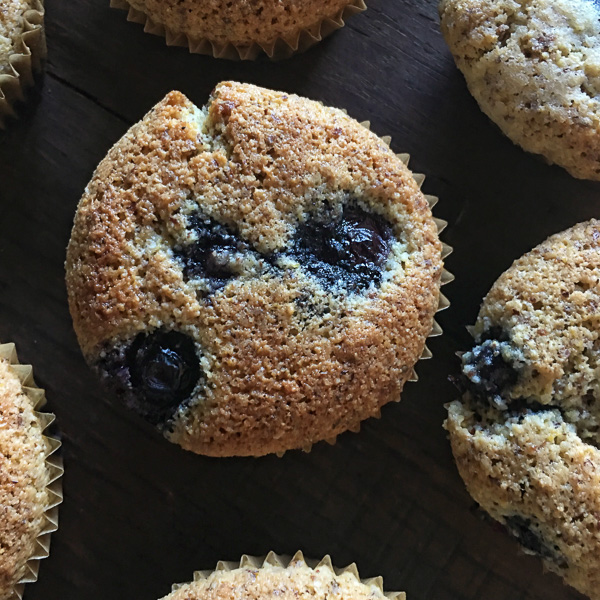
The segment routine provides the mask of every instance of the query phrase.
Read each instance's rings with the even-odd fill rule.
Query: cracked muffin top
[[[0,358],[0,600],[12,599],[14,586],[26,573],[26,564],[36,550],[36,539],[41,532],[44,524],[44,514],[49,502],[47,488],[49,473],[45,462],[46,446],[42,433],[43,428],[33,410],[32,402],[23,390],[19,378],[11,368],[7,359]]]
[[[97,169],[79,205],[67,254],[67,286],[75,330],[87,361],[130,407],[184,448],[210,455],[260,455],[309,445],[358,426],[361,420],[377,414],[383,404],[396,399],[423,351],[438,305],[442,262],[437,230],[428,203],[408,169],[383,141],[341,111],[292,95],[227,81],[216,88],[205,108],[199,109],[178,92],[171,93],[117,143]]]
[[[270,564],[266,562],[262,566],[248,565],[230,570],[217,570],[191,583],[183,585],[162,600],[227,600],[233,597],[243,597],[249,600],[258,600],[275,596],[279,597],[283,600],[325,600],[333,595],[352,600],[385,600],[389,597],[405,600],[405,593],[393,593],[386,595],[376,581],[362,582],[353,570],[336,571],[323,561],[312,569],[303,560],[295,557],[286,568],[280,564]]]
[[[600,318],[600,221],[590,220],[553,236],[519,259],[498,279],[484,300],[472,332],[477,345],[462,356],[464,397],[450,404],[446,425],[459,470],[471,495],[493,517],[504,524],[527,551],[541,557],[548,568],[560,574],[572,586],[596,600],[600,597]]]
[[[38,0],[3,0],[0,4],[0,75],[12,72],[9,62],[9,57],[14,54],[23,53],[23,49],[21,37],[25,30],[25,13],[30,10],[39,8],[39,4]]]
[[[482,109],[510,139],[528,151],[542,155],[549,161],[565,168],[575,177],[600,180],[600,4],[590,0],[442,0],[440,4],[442,31],[459,68],[463,72],[470,90]]]

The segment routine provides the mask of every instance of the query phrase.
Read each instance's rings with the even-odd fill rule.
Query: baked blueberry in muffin
[[[170,94],[120,140],[99,166],[79,205],[67,256],[67,286],[75,329],[85,358],[125,403],[184,448],[210,455],[258,455],[306,446],[354,428],[388,401],[397,400],[423,350],[441,299],[442,249],[429,205],[409,170],[382,140],[340,111],[291,95],[232,82],[218,85],[206,107],[199,109],[177,91]]]
[[[501,521],[527,552],[538,555],[549,569],[561,575],[566,582],[592,598],[600,598],[600,392],[598,373],[600,369],[600,221],[592,220],[555,235],[516,261],[496,282],[484,300],[473,331],[476,346],[462,356],[462,399],[451,403],[446,424],[459,471],[472,497],[495,519]]]

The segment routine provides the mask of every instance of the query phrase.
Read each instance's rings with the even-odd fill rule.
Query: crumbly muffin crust
[[[237,46],[248,46],[254,43],[268,44],[280,38],[293,38],[300,30],[309,29],[319,24],[325,19],[334,17],[343,9],[350,4],[352,0],[238,0],[234,2],[224,0],[127,0],[132,7],[143,12],[153,20],[166,26],[170,31],[184,34],[193,39],[206,39],[219,44],[231,43]]]
[[[12,597],[13,587],[25,573],[25,564],[34,552],[36,540],[44,525],[44,514],[48,504],[47,487],[49,476],[45,461],[46,447],[40,423],[33,411],[32,402],[24,392],[17,376],[11,369],[7,359],[0,359],[0,599],[5,600]]]
[[[295,559],[286,567],[268,564],[258,567],[247,566],[228,571],[224,570],[212,572],[207,578],[184,585],[164,598],[163,600],[228,600],[233,597],[243,597],[249,600],[258,600],[275,596],[284,600],[325,600],[333,596],[337,596],[351,600],[385,600],[386,596],[375,583],[367,584],[360,581],[353,573],[346,571],[337,574],[327,565],[322,564],[314,568],[307,566],[304,561]]]
[[[541,556],[547,567],[561,575],[570,584],[593,599],[600,598],[600,394],[598,381],[600,350],[600,221],[590,220],[551,237],[515,262],[496,282],[484,300],[473,333],[477,345],[462,357],[466,391],[462,400],[451,403],[446,424],[459,471],[471,495],[493,517],[504,524],[527,551]]]
[[[135,384],[135,362],[149,355],[143,345],[155,331],[175,331],[168,344],[194,361],[184,336],[191,341],[199,359],[200,378],[193,392],[167,419],[150,417],[169,439],[195,452],[213,455],[257,455],[302,447],[352,428],[391,400],[396,400],[423,348],[437,309],[442,268],[441,247],[429,206],[410,172],[384,142],[340,111],[293,95],[230,82],[218,85],[205,109],[198,109],[179,93],[172,92],[122,138],[99,166],[79,205],[67,254],[67,279],[70,307],[80,345],[88,363],[127,389]],[[350,212],[393,234],[382,261],[362,279],[349,275],[338,265],[311,259],[312,245],[323,237],[327,221],[342,222]],[[225,282],[196,273],[194,261],[207,258],[198,248],[206,236],[221,240],[223,250],[216,261],[226,260],[230,276]],[[146,411],[137,399],[128,402],[140,413]],[[127,350],[138,335],[135,350]]]
[[[463,72],[470,90],[482,109],[510,139],[528,151],[542,155],[551,162],[563,167],[576,177],[598,180],[600,176],[600,4],[590,0],[442,0],[440,4],[442,31],[459,68]]]

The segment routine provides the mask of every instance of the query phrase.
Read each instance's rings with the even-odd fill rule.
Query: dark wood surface
[[[410,600],[482,599],[549,600],[581,598],[552,574],[543,574],[539,560],[518,553],[516,543],[477,516],[454,466],[443,425],[445,403],[456,395],[446,377],[457,370],[456,352],[470,343],[463,326],[473,322],[481,299],[493,281],[513,260],[552,233],[598,214],[600,184],[579,181],[513,146],[478,110],[439,33],[436,0],[370,0],[368,11],[351,19],[346,28],[304,54],[283,62],[232,63],[190,54],[183,48],[166,48],[163,39],[145,34],[140,26],[126,22],[126,13],[108,8],[108,0],[47,0],[46,29],[50,54],[43,79],[5,132],[0,132],[0,340],[16,342],[21,360],[33,364],[38,384],[45,388],[62,434],[66,472],[59,530],[53,537],[51,557],[42,563],[39,582],[27,588],[25,600],[70,598],[155,600],[168,592],[172,582],[190,580],[193,570],[212,568],[219,559],[235,560],[242,554],[291,553],[300,548],[311,558],[330,553],[339,567],[355,560],[363,576],[383,575],[387,589],[406,589]],[[125,131],[170,89],[178,89],[202,105],[215,84],[224,78],[247,81],[304,95],[348,110],[353,118],[370,120],[376,133],[393,135],[393,149],[412,153],[412,169],[427,174],[424,191],[441,197],[435,213],[451,223],[443,236],[456,250],[447,262],[457,281],[444,289],[453,306],[439,317],[446,334],[430,343],[435,358],[418,366],[420,382],[406,386],[402,402],[385,407],[382,419],[366,422],[360,434],[345,433],[333,447],[320,443],[308,454],[293,451],[281,459],[208,459],[181,451],[107,398],[85,365],[78,348],[67,307],[63,263],[75,207],[96,165]]]

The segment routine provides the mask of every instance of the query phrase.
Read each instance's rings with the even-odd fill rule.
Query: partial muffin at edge
[[[442,0],[440,4],[442,31],[458,66],[466,78],[469,89],[483,110],[511,140],[530,152],[542,155],[550,162],[560,165],[576,177],[598,180],[600,176],[600,5],[588,0],[527,0],[521,3],[510,0]]]
[[[124,8],[128,6],[150,19],[151,23],[163,26],[168,37],[180,43],[187,43],[192,51],[212,54],[219,57],[255,58],[259,47],[274,58],[282,58],[297,50],[304,50],[324,36],[343,25],[342,17],[363,10],[365,6],[363,0],[259,0],[255,2],[216,0],[209,4],[192,0],[121,0],[113,1],[115,6]],[[231,53],[226,50],[230,45],[238,51]],[[184,36],[185,42],[177,36]],[[304,34],[304,41],[299,40]]]
[[[324,600],[335,594],[351,600],[405,600],[405,594],[401,592],[383,592],[381,577],[368,580],[360,580],[355,564],[343,569],[334,568],[328,556],[318,563],[304,560],[303,554],[299,552],[290,559],[270,553],[264,560],[246,556],[238,563],[220,563],[218,569],[212,572],[197,572],[193,582],[174,587],[174,591],[162,600],[201,600],[227,598],[237,595],[256,600],[275,595],[285,600]]]
[[[484,300],[473,333],[477,345],[463,356],[463,398],[450,404],[446,424],[458,469],[471,495],[492,517],[504,524],[526,551],[542,558],[546,567],[562,576],[566,582],[595,600],[600,597],[600,390],[598,380],[600,349],[600,322],[597,308],[600,304],[600,222],[593,219],[553,236],[519,259],[497,280]]]
[[[26,564],[36,549],[36,541],[44,526],[44,515],[49,503],[47,486],[50,478],[46,462],[46,446],[42,433],[43,427],[34,412],[31,400],[24,391],[17,375],[11,368],[8,360],[0,358],[0,549],[0,600],[12,598],[15,585],[26,573]]]

